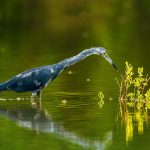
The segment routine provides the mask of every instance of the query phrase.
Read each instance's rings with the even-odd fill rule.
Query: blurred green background
[[[15,64],[21,61],[22,65],[26,65],[26,61],[27,61],[32,60],[32,64],[34,61],[38,61],[40,65],[46,63],[39,59],[43,56],[49,64],[54,58],[53,62],[77,53],[86,48],[97,46],[102,46],[109,50],[115,56],[122,56],[122,60],[118,59],[118,64],[127,59],[130,61],[135,60],[142,64],[149,53],[149,37],[150,27],[149,23],[150,17],[150,5],[148,0],[131,0],[122,1],[118,0],[82,0],[78,1],[72,0],[63,0],[58,1],[52,0],[5,0],[1,0],[0,5],[0,45],[1,55],[4,60],[6,60],[5,54],[9,60],[17,55],[17,59],[13,60]],[[138,55],[142,51],[142,55]],[[23,57],[28,59],[23,60]],[[29,66],[31,66],[31,61],[30,61]],[[131,58],[128,57],[129,53]],[[0,60],[4,62],[7,61]]]
[[[23,102],[6,102],[0,101],[0,122],[1,126],[0,131],[0,149],[4,150],[15,149],[55,149],[108,149],[149,149],[149,136],[150,136],[148,124],[149,120],[143,122],[143,133],[139,134],[137,128],[137,122],[133,123],[134,131],[134,137],[132,134],[129,144],[125,136],[128,132],[124,125],[118,126],[116,122],[116,118],[118,105],[118,96],[119,90],[115,78],[119,78],[124,69],[125,61],[131,63],[134,67],[143,66],[145,74],[150,72],[149,60],[150,56],[150,0],[87,0],[30,0],[0,0],[0,83],[19,73],[27,69],[39,66],[56,63],[68,57],[75,55],[85,49],[92,47],[105,47],[113,61],[118,65],[119,71],[117,72],[103,59],[98,56],[92,56],[65,71],[49,86],[44,91],[42,97],[42,102],[43,108],[42,112],[31,107],[29,101]],[[20,97],[29,97],[31,93],[25,93],[3,92],[0,97],[8,99]],[[54,132],[48,133],[44,123],[43,119],[44,117],[50,119],[54,125],[54,129],[62,132]],[[99,100],[97,96],[99,91],[103,91],[105,95],[105,104],[102,110],[98,108],[97,104]],[[44,112],[45,114],[41,122],[42,126],[36,123],[35,116]],[[61,100],[67,99],[67,106],[61,106]],[[109,102],[109,98],[113,98],[113,102]],[[40,128],[35,128],[37,124]],[[67,136],[69,132],[71,137]],[[25,129],[30,128],[31,130]]]

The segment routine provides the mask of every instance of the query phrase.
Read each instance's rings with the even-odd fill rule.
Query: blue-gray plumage
[[[32,92],[32,95],[35,96],[35,95],[40,96],[42,89],[47,86],[47,84],[52,82],[64,69],[82,60],[88,56],[94,54],[95,54],[103,56],[117,71],[117,68],[108,55],[105,49],[101,47],[97,47],[99,48],[93,48],[87,49],[83,51],[77,55],[64,60],[55,64],[51,65],[44,66],[31,69],[23,72],[14,77],[7,81],[1,84],[0,85],[0,91],[11,90],[17,92]]]

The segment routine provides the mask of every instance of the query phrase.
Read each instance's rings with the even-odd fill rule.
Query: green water
[[[29,98],[32,93],[24,93],[4,92],[0,93],[0,150],[25,150],[40,149],[47,150],[81,150],[85,149],[96,150],[103,150],[108,149],[113,150],[128,149],[133,150],[150,149],[150,141],[149,112],[142,114],[137,113],[127,114],[121,118],[117,119],[120,111],[119,107],[118,96],[119,90],[115,79],[118,78],[124,69],[124,63],[126,60],[134,66],[144,66],[144,72],[149,74],[150,68],[149,62],[150,54],[150,46],[149,42],[150,36],[150,3],[148,0],[124,1],[115,0],[101,1],[84,0],[78,1],[62,1],[58,2],[53,0],[33,1],[27,0],[17,1],[19,0],[3,1],[0,2],[0,83],[19,73],[27,69],[35,67],[54,63],[71,56],[75,55],[84,49],[91,47],[102,46],[106,48],[110,56],[119,67],[118,73],[102,58],[98,56],[91,56],[79,63],[65,70],[53,83],[43,90],[42,97],[42,107],[32,107]],[[105,96],[104,101],[104,105],[101,109],[98,104],[99,101],[98,92],[102,90]],[[131,117],[134,118],[131,122]]]

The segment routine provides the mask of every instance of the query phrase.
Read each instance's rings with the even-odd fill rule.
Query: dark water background
[[[0,83],[19,73],[27,69],[39,66],[55,63],[61,60],[74,55],[87,48],[102,46],[106,48],[110,56],[119,67],[118,73],[102,58],[94,55],[71,67],[65,71],[50,85],[42,92],[42,109],[32,107],[29,100],[30,93],[22,93],[4,92],[0,93],[0,150],[21,150],[41,149],[46,150],[50,149],[55,150],[66,150],[95,149],[99,150],[108,149],[113,150],[122,149],[143,149],[145,150],[150,148],[150,141],[149,112],[146,115],[134,114],[137,118],[134,122],[121,120],[117,121],[117,114],[119,113],[118,98],[119,90],[115,79],[118,78],[124,69],[125,61],[131,63],[134,67],[143,66],[145,73],[149,73],[150,69],[149,61],[150,55],[150,0],[128,0],[124,1],[116,0],[82,0],[78,1],[74,0],[65,0],[61,1],[51,0],[0,0]],[[105,97],[104,99],[105,103],[101,110],[98,105],[99,99],[97,95],[99,91],[103,91]]]

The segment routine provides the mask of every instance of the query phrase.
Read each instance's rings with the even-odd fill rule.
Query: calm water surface
[[[82,68],[80,64],[77,66],[83,71],[81,72],[72,68],[72,74],[68,74],[68,69],[48,87],[44,90],[42,100],[42,109],[38,106],[35,107],[31,106],[29,98],[30,93],[21,93],[21,94],[10,92],[5,92],[1,93],[0,110],[0,120],[1,124],[0,133],[1,133],[0,142],[1,149],[52,149],[92,149],[96,150],[111,149],[128,149],[143,147],[147,147],[149,144],[149,119],[148,114],[131,114],[118,118],[120,112],[118,100],[118,93],[115,79],[111,75],[106,76],[107,71],[104,70],[102,74],[106,74],[102,77],[97,73],[95,73],[97,77],[90,78]],[[97,95],[99,91],[103,91],[105,95],[105,104],[101,109],[98,104],[100,99]],[[134,115],[142,116],[138,119],[134,119],[131,123],[130,117],[136,117]],[[107,63],[106,65],[110,71],[116,73]],[[110,84],[105,84],[105,82],[109,80]],[[90,81],[86,81],[87,77]],[[84,66],[86,68],[86,61]]]
[[[120,70],[117,72],[102,58],[98,56],[92,56],[66,70],[50,85],[42,92],[42,106],[32,106],[29,100],[31,93],[0,92],[0,150],[25,150],[42,150],[62,150],[84,150],[88,149],[93,150],[103,150],[108,149],[113,150],[123,150],[127,149],[132,150],[150,149],[150,125],[149,112],[122,112],[122,108],[119,104],[118,99],[119,90],[115,79],[119,78],[124,69],[124,63],[127,59],[133,66],[144,66],[145,73],[149,73],[150,44],[149,43],[150,35],[149,8],[149,1],[137,1],[133,2],[129,1],[112,1],[103,2],[95,1],[95,3],[89,0],[86,3],[82,1],[78,4],[74,2],[63,1],[63,3],[55,1],[42,0],[37,2],[25,1],[20,2],[16,1],[4,2],[0,2],[0,83],[19,73],[27,69],[35,67],[54,63],[78,53],[82,50],[90,47],[103,46],[107,49],[111,57],[118,66]],[[98,96],[99,90],[105,94],[104,105],[101,109],[98,104],[100,100]]]

